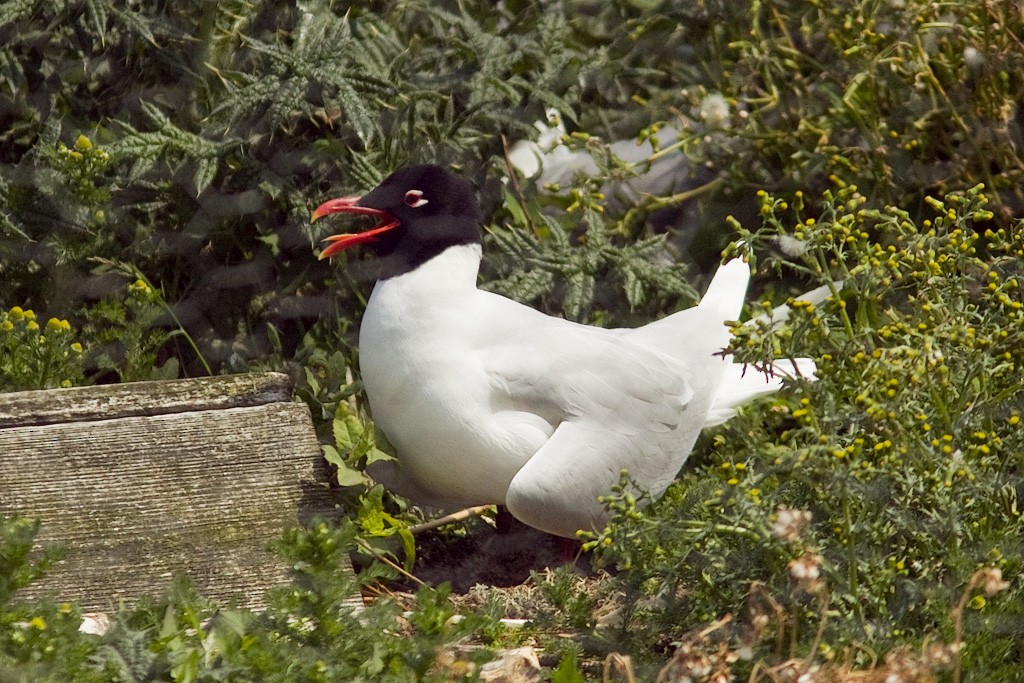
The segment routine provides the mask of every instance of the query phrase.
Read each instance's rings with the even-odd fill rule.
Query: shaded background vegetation
[[[684,131],[670,155],[685,156],[695,182],[721,178],[666,230],[671,238],[703,228],[711,236],[694,257],[704,269],[725,240],[724,216],[756,217],[755,189],[820,191],[832,175],[855,179],[868,199],[918,212],[925,197],[986,182],[1000,224],[1021,208],[1020,171],[1021,16],[1002,4],[707,2],[681,8],[658,2],[459,3],[333,3],[312,1],[294,4],[266,2],[210,3],[8,2],[0,12],[0,274],[5,308],[15,304],[82,325],[98,300],[124,297],[123,286],[142,275],[172,310],[151,323],[185,332],[165,339],[157,362],[175,358],[184,374],[243,370],[276,353],[276,364],[294,358],[310,329],[326,348],[346,348],[368,284],[313,258],[318,233],[308,223],[309,208],[330,195],[363,191],[397,166],[416,160],[458,166],[483,188],[485,210],[497,230],[524,228],[506,211],[495,180],[506,174],[501,135],[513,140],[537,134],[530,123],[555,106],[569,127],[601,138],[569,143],[592,150],[611,178],[629,173],[600,154],[601,141],[632,137],[664,121]],[[647,317],[683,300],[684,288],[659,281],[663,268],[631,267],[631,283],[677,296],[632,296],[604,284],[615,260],[587,247],[605,233],[615,249],[653,231],[642,202],[623,237],[613,215],[599,227],[578,212],[561,221],[568,244],[534,229],[539,254],[557,253],[562,259],[501,259],[498,241],[489,278],[546,269],[582,286],[567,295],[552,278],[512,278],[509,293],[610,322]],[[702,105],[709,93],[723,94],[728,110],[710,120]],[[659,264],[665,256],[651,249],[638,260]],[[112,379],[93,358],[93,380]],[[81,134],[93,148],[74,148]]]

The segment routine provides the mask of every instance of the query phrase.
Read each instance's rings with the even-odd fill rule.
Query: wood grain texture
[[[167,381],[154,381],[61,389],[18,392],[0,395],[0,428],[103,419],[136,415],[150,415],[257,405],[291,400],[292,385],[287,375],[280,373],[258,373]]]
[[[176,572],[188,573],[204,596],[258,609],[265,589],[288,580],[287,568],[266,549],[269,542],[280,537],[284,528],[333,511],[326,468],[306,405],[292,402],[268,402],[258,405],[144,415],[108,415],[108,419],[0,428],[0,514],[18,513],[42,521],[40,543],[65,544],[68,553],[41,584],[30,586],[20,596],[56,595],[59,600],[77,601],[86,610],[107,611],[146,594],[160,595]],[[122,385],[114,402],[128,404],[128,413],[141,404],[157,404],[156,395],[170,396],[175,412],[187,395],[203,396],[210,387],[164,387],[165,383]],[[209,407],[210,400],[196,401]]]

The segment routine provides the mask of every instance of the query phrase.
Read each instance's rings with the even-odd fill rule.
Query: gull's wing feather
[[[564,421],[543,447],[513,478],[506,496],[506,506],[516,517],[530,525],[556,535],[571,537],[579,530],[600,529],[607,521],[607,512],[599,497],[608,495],[620,480],[620,474],[624,469],[639,490],[658,497],[672,481],[689,454],[701,427],[690,421],[681,421],[672,431],[628,433],[590,420]]]
[[[816,366],[813,360],[808,358],[774,360],[766,369],[757,368],[750,364],[730,363],[725,372],[707,416],[705,427],[719,425],[734,417],[739,407],[759,397],[774,393],[781,389],[785,380],[815,379]]]
[[[678,414],[694,394],[686,378],[687,369],[681,362],[657,350],[630,342],[615,331],[583,326],[556,319],[548,319],[547,325],[527,329],[480,354],[497,402],[506,401],[526,409],[536,407],[546,415],[554,415],[558,421],[566,419],[595,419],[616,421],[620,427],[636,424],[671,426],[678,422]]]
[[[506,495],[506,505],[515,516],[530,525],[565,537],[607,521],[600,497],[609,494],[625,469],[638,490],[660,497],[684,463],[706,421],[729,361],[717,354],[728,342],[729,332],[722,322],[739,316],[749,276],[749,265],[737,259],[721,266],[698,306],[636,330],[602,330],[546,318],[546,324],[528,326],[529,331],[491,347],[483,359],[497,407],[542,414],[555,432],[513,477]]]
[[[486,353],[483,359],[490,379],[495,404],[501,408],[536,412],[557,427],[543,447],[517,472],[509,487],[505,502],[511,512],[527,524],[562,536],[572,536],[578,528],[590,529],[601,522],[603,507],[597,498],[610,493],[624,468],[639,486],[657,496],[672,481],[688,455],[704,421],[707,401],[694,401],[690,370],[684,363],[650,347],[633,343],[617,332],[565,324],[536,329]]]

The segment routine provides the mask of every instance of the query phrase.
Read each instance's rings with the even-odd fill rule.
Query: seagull
[[[509,149],[508,161],[524,178],[532,179],[538,187],[557,187],[562,192],[571,187],[573,178],[578,174],[595,175],[599,170],[597,162],[586,150],[571,150],[563,141],[566,131],[561,114],[550,107],[546,112],[546,120],[533,123],[539,133],[536,141],[526,139],[515,142]],[[693,185],[686,155],[681,152],[658,157],[652,140],[623,139],[610,143],[608,149],[616,158],[638,170],[636,175],[618,182],[607,184],[600,189],[614,202],[634,204],[647,195],[659,196],[667,195]],[[676,143],[682,135],[679,130],[671,126],[662,126],[657,134],[661,147],[668,147]]]
[[[733,362],[721,353],[731,338],[726,322],[739,319],[750,274],[749,264],[738,258],[721,265],[698,305],[634,329],[606,329],[557,318],[476,286],[482,254],[480,219],[475,192],[470,182],[437,165],[413,165],[397,170],[366,195],[329,200],[313,210],[312,221],[337,213],[371,216],[377,223],[367,231],[329,236],[319,258],[330,258],[355,245],[366,245],[376,257],[377,279],[362,319],[359,335],[359,369],[373,419],[396,450],[397,460],[370,472],[379,483],[424,505],[443,508],[498,504],[527,525],[563,537],[604,527],[610,515],[601,498],[613,492],[625,471],[635,491],[656,500],[676,477],[703,428],[729,419],[740,404],[780,389],[783,377],[810,377],[815,369],[811,360],[777,361],[765,373]]]

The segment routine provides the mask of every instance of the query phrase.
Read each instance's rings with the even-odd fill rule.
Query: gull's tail
[[[816,365],[811,358],[772,360],[767,367],[760,368],[749,364],[731,363],[726,370],[708,412],[705,427],[723,423],[735,415],[738,407],[759,397],[773,393],[782,388],[784,380],[815,379]],[[788,318],[790,311],[789,306],[780,306],[774,310],[770,316],[762,316],[753,319],[747,324],[768,323],[773,327],[780,325]],[[832,290],[831,286],[825,285],[796,298],[818,304],[828,297]],[[712,287],[718,279],[717,274]],[[728,286],[723,283],[723,290]]]
[[[784,379],[795,380],[801,378],[811,380],[815,379],[816,366],[813,360],[808,358],[799,358],[791,360],[775,360],[766,368],[759,368],[749,364],[730,363],[726,369],[708,412],[704,426],[708,427],[724,423],[735,415],[740,406],[757,398],[774,393],[782,388]]]
[[[700,302],[698,307],[710,311],[715,311],[722,320],[738,320],[743,306],[750,277],[750,265],[740,258],[734,258],[719,267]]]

